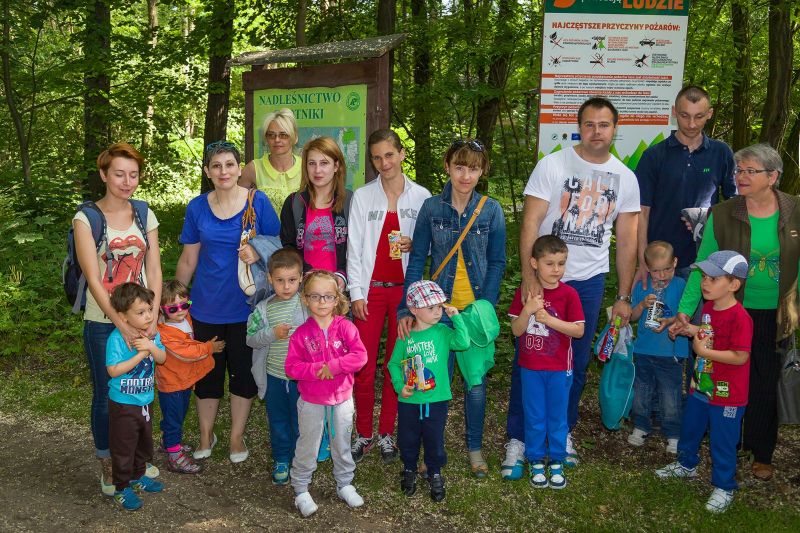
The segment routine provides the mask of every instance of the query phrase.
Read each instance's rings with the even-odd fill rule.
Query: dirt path
[[[200,476],[175,475],[162,468],[161,479],[166,485],[163,493],[143,496],[145,506],[137,512],[126,512],[99,491],[97,462],[92,456],[88,429],[70,424],[63,420],[32,420],[0,412],[0,434],[3,438],[0,454],[0,531],[121,531],[240,531],[388,531],[399,527],[392,517],[370,509],[369,503],[363,508],[353,511],[337,498],[329,470],[323,467],[325,474],[316,476],[312,494],[321,508],[311,519],[302,519],[294,508],[291,487],[274,487],[268,480],[265,452],[254,452],[248,461],[236,466],[216,456]],[[163,457],[159,456],[153,462],[163,467]]]

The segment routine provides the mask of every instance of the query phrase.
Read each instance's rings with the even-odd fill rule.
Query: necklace
[[[230,207],[228,209],[224,209],[220,201],[219,192],[215,191],[214,198],[218,208],[219,213],[218,218],[225,220],[230,218],[232,216],[238,211],[239,195],[238,189],[235,193],[234,199],[232,203],[234,209],[233,212],[229,213]]]

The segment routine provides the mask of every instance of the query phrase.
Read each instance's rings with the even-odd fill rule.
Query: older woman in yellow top
[[[265,117],[263,129],[265,139],[269,148],[269,152],[247,164],[243,170],[238,185],[248,188],[254,185],[260,190],[264,191],[270,200],[276,212],[280,212],[285,199],[289,194],[298,190],[300,185],[302,166],[301,158],[293,153],[293,148],[298,144],[298,127],[293,113],[288,107],[269,114]]]

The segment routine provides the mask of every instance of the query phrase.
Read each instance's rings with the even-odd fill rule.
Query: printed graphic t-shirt
[[[125,374],[111,378],[109,382],[109,398],[117,403],[142,406],[149,405],[154,399],[154,361],[152,356],[148,356],[138,363],[136,367]],[[106,349],[106,366],[112,366],[127,360],[134,356],[138,351],[134,348],[128,348],[119,330],[115,329],[108,338]],[[165,349],[158,333],[153,341],[161,350]]]
[[[518,340],[519,352],[519,363],[521,367],[531,370],[558,371],[569,371],[573,370],[572,337],[556,331],[539,322],[531,315],[526,331]],[[568,322],[579,323],[584,322],[584,316],[580,299],[575,289],[559,281],[559,286],[554,289],[543,288],[543,294],[545,309],[550,315]],[[522,312],[523,306],[519,287],[516,291],[508,312],[509,316],[516,318]]]
[[[334,221],[331,208],[317,209],[310,206],[307,211],[304,239],[304,258],[313,268],[337,272],[335,233]]]
[[[586,280],[598,274],[609,271],[609,249],[613,223],[619,213],[640,212],[639,186],[635,174],[613,155],[604,164],[596,164],[585,161],[571,147],[548,155],[539,161],[528,180],[524,193],[549,202],[548,210],[539,229],[539,235],[553,234],[565,241],[569,249],[569,259],[563,281]]]
[[[147,278],[145,265],[146,247],[144,238],[134,219],[128,228],[124,230],[117,230],[107,225],[108,249],[103,239],[97,254],[99,271],[104,289],[110,294],[119,284],[131,282],[147,287]],[[110,319],[106,316],[97,303],[91,292],[87,289],[84,320],[107,323],[111,323]],[[147,221],[145,223],[145,229],[148,233],[160,225],[153,211],[148,209]],[[87,216],[80,210],[73,218],[91,228]],[[112,260],[112,281],[108,280],[106,273],[107,267],[107,259],[109,252]]]
[[[701,313],[710,315],[713,332],[713,350],[730,350],[751,352],[751,347],[753,332],[753,320],[741,304],[737,303],[728,309],[717,311],[713,309],[714,302],[706,302]],[[711,391],[704,395],[692,387],[691,394],[713,405],[724,406],[743,406],[748,404],[750,364],[750,358],[742,365],[735,365],[712,361],[710,375]],[[696,377],[691,384],[695,384]]]
[[[398,395],[405,384],[401,361],[420,354],[425,370],[425,375],[430,376],[436,386],[426,391],[415,390],[409,398],[398,397],[398,401],[403,403],[422,404],[451,400],[452,396],[448,368],[449,351],[454,350],[464,350],[469,347],[469,337],[461,315],[452,316],[453,329],[440,323],[433,326],[423,331],[411,331],[405,340],[399,339],[396,343],[389,364],[389,370],[393,386]]]

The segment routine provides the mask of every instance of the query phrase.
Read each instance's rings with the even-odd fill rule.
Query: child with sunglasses
[[[162,433],[162,450],[168,454],[167,467],[171,472],[196,474],[203,469],[191,456],[188,447],[182,444],[182,428],[188,409],[192,390],[196,382],[210,372],[214,365],[212,354],[221,352],[225,346],[225,342],[215,337],[206,342],[195,340],[191,317],[189,311],[191,304],[187,287],[178,280],[170,280],[163,284],[160,306],[161,312],[158,329],[167,354],[165,363],[156,367],[156,376],[160,408],[162,412],[162,420],[160,426]]]
[[[307,489],[317,466],[317,455],[324,429],[329,433],[334,476],[337,488],[337,495],[352,508],[362,506],[364,501],[352,484],[355,466],[350,447],[354,412],[353,394],[354,374],[363,367],[367,360],[367,352],[353,323],[344,318],[350,306],[333,273],[325,270],[311,270],[304,279],[301,301],[307,306],[310,317],[291,335],[285,365],[286,376],[297,381],[297,387],[300,397],[297,404],[299,434],[290,473],[291,483],[296,495],[294,502],[303,517],[307,517],[317,511],[317,506]]]

